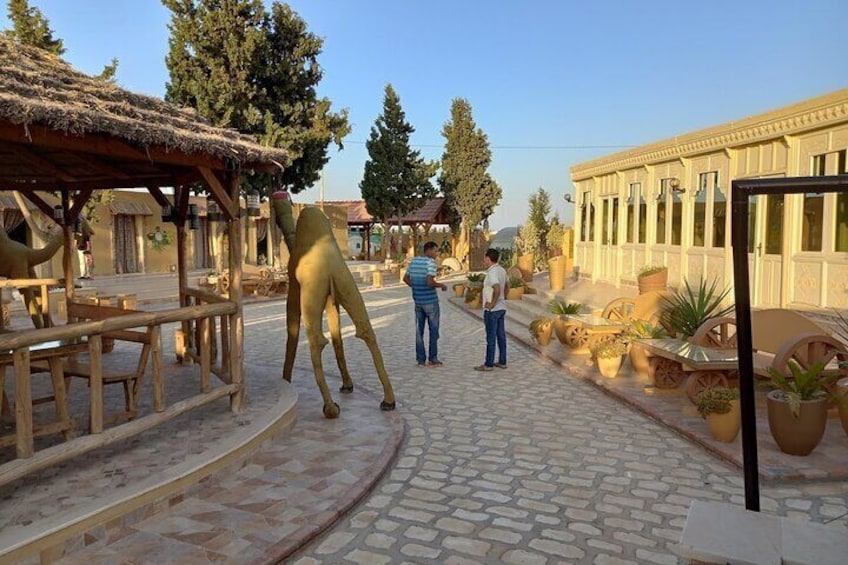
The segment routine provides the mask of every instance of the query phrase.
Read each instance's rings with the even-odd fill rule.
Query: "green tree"
[[[41,48],[60,57],[65,51],[62,39],[54,37],[47,19],[38,8],[29,6],[28,0],[8,0],[8,16],[13,28],[6,32],[17,41],[23,44]]]
[[[546,237],[551,225],[551,221],[548,217],[551,211],[550,194],[541,187],[529,198],[529,205],[528,222],[534,225],[537,234],[539,239],[538,248],[542,256],[546,255],[547,249]]]
[[[387,228],[390,217],[395,216],[401,217],[416,209],[426,200],[431,198],[436,194],[430,179],[436,174],[437,164],[423,160],[419,151],[411,149],[409,139],[415,129],[406,119],[398,96],[389,83],[385,88],[383,111],[374,122],[366,146],[370,157],[365,164],[363,178],[360,184],[360,190],[370,214],[378,219]],[[386,250],[384,231],[382,250]]]
[[[470,103],[461,97],[452,100],[450,120],[444,124],[442,135],[446,140],[445,150],[442,158],[442,172],[439,178],[439,183],[446,198],[446,202],[451,214],[460,219],[460,235],[458,245],[454,247],[455,255],[467,266],[470,253],[471,234],[476,227],[490,216],[501,199],[502,193],[501,189],[487,171],[491,163],[491,152],[486,134],[475,124]]]
[[[320,177],[320,172],[329,159],[328,147],[331,142],[342,148],[342,140],[350,131],[346,110],[333,113],[328,98],[319,98],[315,90],[324,73],[317,60],[322,50],[323,40],[308,31],[306,24],[289,6],[274,1],[269,14],[261,0],[162,0],[171,13],[169,51],[165,61],[171,76],[166,88],[166,100],[195,108],[216,126],[233,128],[258,137],[262,144],[290,149],[295,161],[281,173],[281,185],[296,193],[312,186]],[[253,178],[252,187],[266,192],[267,183]]]

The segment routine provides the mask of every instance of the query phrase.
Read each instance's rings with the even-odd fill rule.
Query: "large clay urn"
[[[781,451],[791,455],[805,456],[812,452],[822,439],[826,428],[827,420],[827,402],[825,397],[801,402],[799,414],[796,419],[792,414],[784,392],[777,390],[767,393],[767,407],[769,427],[773,437]]]
[[[649,362],[647,352],[639,343],[631,343],[629,353],[631,365],[636,372],[641,376],[647,378],[649,375]]]
[[[529,253],[518,257],[517,265],[521,272],[523,278],[525,282],[533,282],[534,262],[534,255]]]
[[[740,402],[737,398],[729,401],[730,405],[730,411],[723,414],[711,413],[706,416],[706,421],[712,436],[716,439],[723,442],[733,442],[739,433],[741,423]]]
[[[550,290],[557,291],[564,289],[565,277],[565,272],[566,258],[562,256],[557,256],[548,260],[549,270],[549,278]]]
[[[653,291],[663,291],[667,290],[668,269],[667,268],[645,275],[638,275],[637,280],[639,294],[644,294]]]

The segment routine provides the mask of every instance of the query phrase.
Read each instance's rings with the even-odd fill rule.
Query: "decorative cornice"
[[[756,143],[770,139],[777,139],[848,121],[848,88],[789,106],[757,115],[642,146],[576,165],[570,168],[572,182],[617,171],[669,161]]]

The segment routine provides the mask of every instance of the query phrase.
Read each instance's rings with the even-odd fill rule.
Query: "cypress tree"
[[[17,41],[23,44],[40,48],[59,56],[65,52],[62,39],[54,37],[47,19],[38,8],[29,6],[28,0],[8,0],[8,16],[13,28],[7,32]]]

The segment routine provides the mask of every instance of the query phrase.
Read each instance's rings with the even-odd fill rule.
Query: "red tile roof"
[[[429,223],[434,224],[445,223],[443,209],[445,197],[437,197],[428,201],[421,207],[402,218],[404,224],[423,223]],[[373,223],[380,223],[369,214],[364,200],[342,200],[326,201],[325,199],[324,204],[343,206],[347,207],[348,219],[348,225],[365,225]],[[389,222],[397,223],[397,217],[392,217]]]

